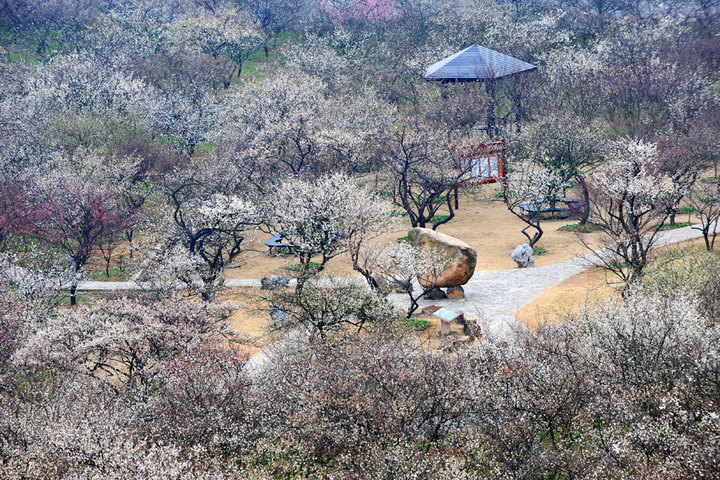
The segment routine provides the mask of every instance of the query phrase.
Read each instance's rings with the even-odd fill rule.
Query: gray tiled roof
[[[428,67],[425,78],[429,80],[472,80],[495,79],[518,73],[537,69],[536,66],[490,49],[475,44]]]

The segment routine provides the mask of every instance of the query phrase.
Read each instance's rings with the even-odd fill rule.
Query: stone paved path
[[[592,266],[592,253],[553,265],[531,268],[488,271],[476,271],[468,284],[464,285],[465,299],[421,300],[421,307],[433,304],[445,306],[452,309],[476,314],[480,319],[484,319],[493,330],[500,333],[517,321],[515,312],[541,295],[544,290],[554,287],[575,275]],[[661,246],[702,237],[702,233],[690,226],[660,233],[655,246]],[[79,284],[78,289],[86,291],[103,291],[136,290],[141,287],[132,282],[108,282],[86,281]],[[255,279],[232,279],[225,281],[228,287],[260,287],[260,281]],[[392,294],[389,299],[400,308],[406,309],[409,303],[406,296],[401,294]]]
[[[465,299],[423,300],[419,302],[421,307],[434,304],[444,306],[453,310],[467,312],[475,315],[496,333],[501,334],[517,321],[515,312],[540,296],[543,291],[554,287],[584,270],[593,266],[592,260],[597,258],[594,254],[590,253],[580,257],[548,266],[519,269],[488,271],[476,271],[470,281],[464,286]],[[702,232],[690,227],[686,227],[659,233],[655,247],[657,247],[702,237]],[[410,303],[404,294],[392,294],[391,301],[398,307],[406,309]]]

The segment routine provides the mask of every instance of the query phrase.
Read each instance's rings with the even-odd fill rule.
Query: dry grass
[[[540,323],[555,322],[562,318],[567,314],[593,302],[606,300],[620,294],[616,277],[600,268],[595,268],[583,272],[568,279],[555,287],[546,290],[537,298],[516,312],[516,317],[523,323],[531,328],[537,327]],[[700,238],[655,249],[654,256],[660,255],[669,250],[690,247],[704,248],[704,240]]]
[[[554,287],[546,290],[537,298],[516,312],[516,316],[522,323],[531,328],[535,328],[541,323],[553,322],[571,312],[576,311],[583,306],[589,303],[614,296],[619,294],[616,288],[607,282],[613,280],[608,278],[606,272],[599,268],[594,268],[574,276]]]

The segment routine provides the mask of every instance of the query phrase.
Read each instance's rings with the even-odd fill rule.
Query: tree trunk
[[[70,288],[70,305],[74,307],[77,303],[76,296],[77,286],[73,283]]]
[[[516,132],[519,133],[521,132],[521,128],[522,114],[523,114],[522,109],[521,95],[516,93],[515,98],[515,107],[516,113],[515,118],[516,128]]]
[[[128,241],[129,247],[129,258],[133,259],[133,253],[134,249],[133,242],[134,229],[128,229],[125,233]]]
[[[576,178],[581,188],[583,196],[584,203],[582,215],[579,222],[580,225],[585,225],[588,223],[590,214],[590,199],[589,190],[586,183],[584,178],[581,176],[577,176]]]

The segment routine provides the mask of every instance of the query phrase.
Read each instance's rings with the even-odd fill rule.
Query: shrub
[[[436,215],[429,219],[430,224],[431,223],[435,223],[444,221],[448,219],[449,217],[449,215]]]
[[[275,290],[267,297],[274,310],[282,312],[283,321],[276,322],[275,328],[288,330],[297,327],[302,327],[312,336],[325,337],[329,332],[346,327],[354,327],[359,330],[367,324],[383,322],[392,317],[392,309],[382,297],[351,280],[343,279],[324,278],[318,281],[306,284],[302,290]]]
[[[588,233],[600,230],[600,227],[592,223],[587,223],[582,225],[578,223],[573,223],[575,224],[570,224],[564,225],[559,228],[560,231],[564,231],[582,233]]]
[[[656,230],[661,231],[665,231],[670,230],[687,227],[692,225],[692,223],[690,222],[677,222],[674,224],[666,223],[655,227]]]
[[[408,318],[401,318],[398,320],[403,327],[408,330],[417,332],[426,330],[431,324],[428,320],[415,317]]]
[[[286,266],[286,269],[292,272],[300,271],[303,267],[299,264],[295,263],[294,264],[290,264]],[[309,269],[312,270],[318,269],[320,265],[320,263],[311,261],[308,265]]]
[[[673,250],[651,264],[647,273],[643,279],[643,283],[646,287],[659,292],[666,296],[684,295],[695,296],[699,299],[701,309],[705,315],[716,321],[720,321],[720,270],[720,256],[717,252],[692,247]]]

